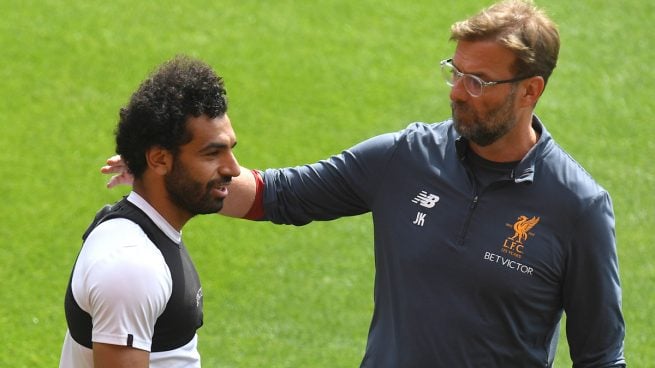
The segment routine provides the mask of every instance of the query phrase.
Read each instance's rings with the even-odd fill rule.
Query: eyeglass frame
[[[446,80],[446,84],[451,87],[454,87],[456,81],[461,79],[465,77],[469,77],[476,81],[476,82],[480,84],[480,92],[477,96],[470,92],[465,83],[464,85],[465,89],[470,96],[475,97],[481,97],[483,94],[484,88],[494,86],[500,84],[513,83],[521,81],[530,78],[534,77],[534,75],[525,76],[502,80],[490,81],[486,81],[479,77],[475,75],[461,72],[452,62],[454,60],[451,58],[440,61],[440,66],[442,71],[442,75]],[[447,66],[451,67],[454,72],[457,79],[452,82],[447,78],[445,78],[444,69]]]

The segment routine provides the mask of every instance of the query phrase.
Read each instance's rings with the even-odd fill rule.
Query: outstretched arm
[[[238,176],[233,178],[228,188],[228,195],[224,202],[223,207],[219,213],[220,214],[232,217],[243,218],[248,214],[255,200],[257,192],[257,181],[253,172],[249,169],[241,167],[241,174]]]
[[[257,181],[253,172],[249,169],[241,167],[241,175],[233,178],[231,183],[228,188],[229,194],[225,200],[223,208],[219,213],[228,216],[242,218],[249,212],[255,200],[257,189]],[[110,188],[120,185],[132,185],[133,181],[133,177],[129,172],[125,164],[119,154],[111,157],[107,160],[106,165],[101,168],[102,174],[113,174],[106,186]]]

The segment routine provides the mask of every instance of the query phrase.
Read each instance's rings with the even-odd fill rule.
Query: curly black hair
[[[127,165],[130,172],[135,178],[141,178],[146,168],[145,151],[154,146],[160,146],[176,154],[180,146],[189,142],[192,138],[186,128],[187,118],[205,115],[211,118],[223,116],[227,111],[227,97],[222,78],[215,73],[210,66],[199,60],[184,56],[177,56],[163,64],[151,74],[131,97],[128,106],[120,109],[120,119],[115,132],[116,138],[116,153],[120,155]]]

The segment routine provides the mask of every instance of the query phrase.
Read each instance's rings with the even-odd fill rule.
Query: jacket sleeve
[[[341,217],[361,214],[371,210],[371,205],[383,176],[385,166],[393,154],[399,134],[389,133],[366,140],[339,154],[313,164],[283,169],[269,169],[263,172],[264,186],[264,205],[265,219],[280,224],[303,225],[315,220],[329,220]]]
[[[624,355],[624,343],[625,327],[621,309],[621,292],[615,236],[614,217],[611,200],[608,193],[603,191],[593,199],[577,221],[574,232],[563,288],[563,304],[567,317],[566,328],[571,357],[575,368],[622,366],[625,362]]]

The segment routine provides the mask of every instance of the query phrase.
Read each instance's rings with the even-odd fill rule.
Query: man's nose
[[[464,78],[457,78],[454,82],[451,88],[449,95],[451,101],[462,101],[467,100],[470,96],[464,85]]]
[[[235,177],[240,176],[241,168],[233,152],[230,152],[226,158],[224,162],[223,161],[219,168],[219,174],[222,176],[226,176]]]

